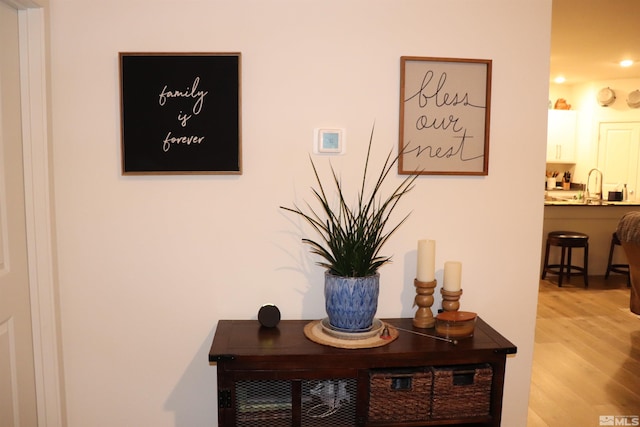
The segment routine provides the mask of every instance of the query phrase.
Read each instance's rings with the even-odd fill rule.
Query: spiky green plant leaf
[[[309,159],[316,179],[317,188],[312,188],[312,192],[320,207],[314,208],[306,202],[306,211],[297,206],[280,208],[303,217],[314,229],[321,238],[314,240],[305,237],[301,240],[310,246],[310,251],[323,259],[318,264],[330,270],[332,274],[349,277],[363,277],[375,274],[380,267],[391,261],[391,256],[384,256],[379,253],[391,235],[407,220],[408,215],[394,224],[390,224],[390,218],[398,203],[413,187],[417,174],[408,175],[386,198],[381,194],[383,185],[400,156],[392,157],[391,151],[387,156],[373,187],[367,197],[367,179],[374,129],[372,129],[365,162],[361,185],[355,206],[350,207],[344,195],[342,183],[332,165],[331,167],[332,182],[337,196],[337,207],[332,207],[313,159]]]

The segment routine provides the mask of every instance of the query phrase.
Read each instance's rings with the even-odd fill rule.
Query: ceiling
[[[573,84],[596,80],[640,78],[640,0],[552,0],[552,17],[550,75],[552,81],[559,74],[566,77],[566,84]],[[621,68],[618,63],[623,59],[632,59],[637,62],[629,68]]]

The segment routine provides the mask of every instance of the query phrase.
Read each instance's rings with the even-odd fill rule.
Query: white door
[[[0,426],[15,427],[37,426],[36,395],[27,255],[23,169],[19,47],[18,40],[18,11],[0,1]]]
[[[599,128],[598,161],[598,168],[603,174],[603,198],[607,199],[608,191],[622,190],[623,185],[627,184],[630,198],[638,191],[638,169],[640,165],[640,122],[601,122]]]

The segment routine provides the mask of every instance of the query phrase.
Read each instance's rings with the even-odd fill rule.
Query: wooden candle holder
[[[436,279],[430,282],[422,282],[415,278],[414,285],[416,288],[416,295],[414,300],[415,304],[418,308],[413,319],[413,326],[420,328],[433,328],[435,325],[435,319],[431,310],[431,307],[434,302],[433,294],[437,283]]]
[[[449,312],[458,311],[460,306],[459,300],[463,292],[461,288],[459,291],[449,291],[441,288],[442,299],[443,297],[442,306],[443,310]]]

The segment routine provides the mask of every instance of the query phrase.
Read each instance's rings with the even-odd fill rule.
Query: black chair
[[[607,269],[605,275],[605,279],[609,278],[610,273],[616,273],[626,275],[627,279],[627,286],[630,287],[631,286],[631,282],[629,270],[629,264],[612,264],[614,252],[616,246],[621,246],[621,243],[616,233],[617,232],[613,232],[609,252]]]
[[[588,288],[588,235],[583,233],[570,231],[553,231],[548,233],[546,245],[542,277],[543,281],[548,273],[558,275],[558,286],[561,287],[563,282],[563,278],[566,277],[568,283],[571,276],[583,276],[584,286]],[[584,253],[583,266],[572,265],[572,250],[575,248],[582,248]],[[549,259],[550,251],[552,246],[561,247],[561,258],[559,264],[549,264]]]

